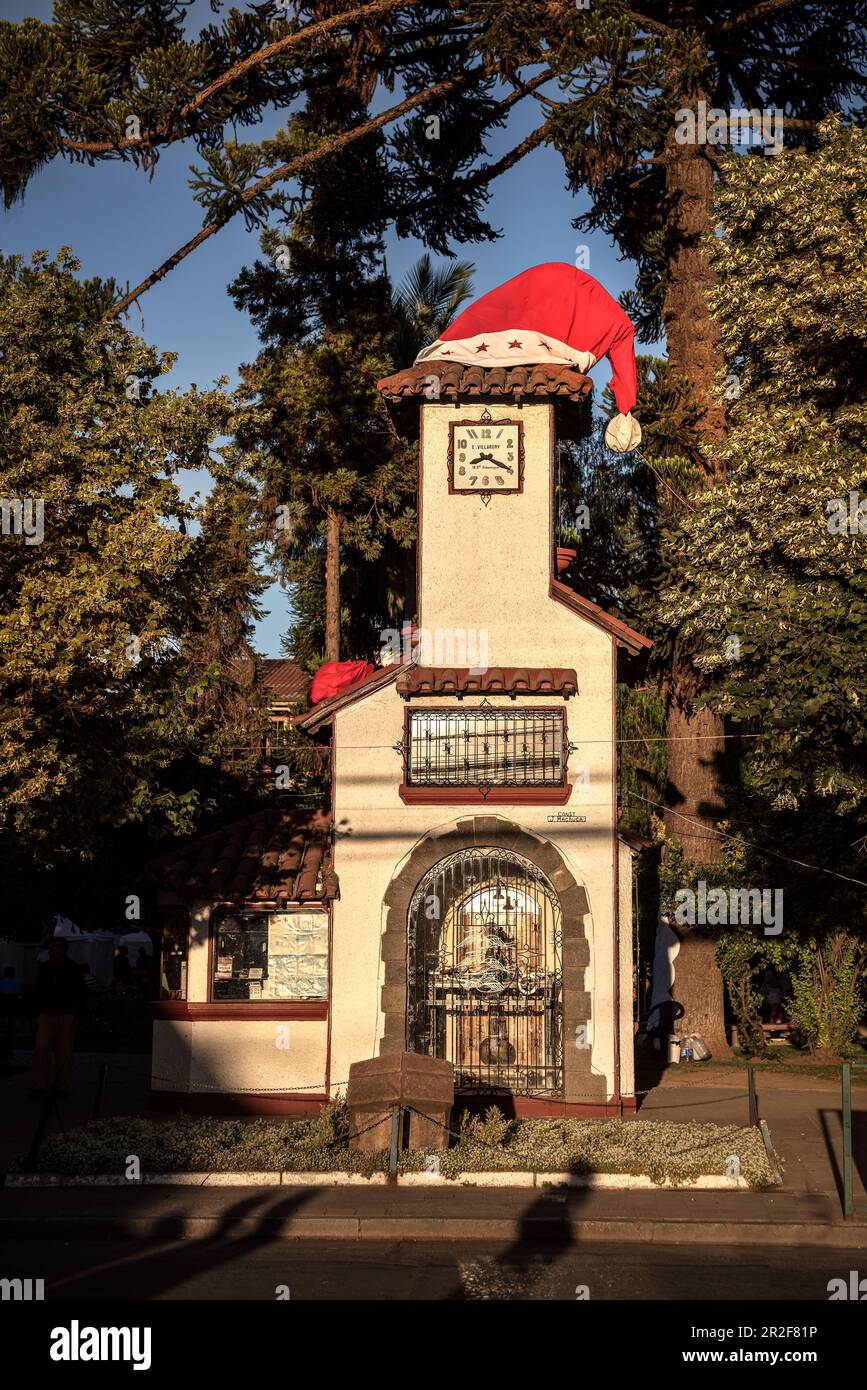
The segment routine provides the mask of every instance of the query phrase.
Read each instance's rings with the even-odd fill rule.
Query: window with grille
[[[564,711],[548,709],[511,711],[490,706],[473,709],[412,711],[409,716],[407,759],[407,784],[412,786],[443,787],[481,786],[549,787],[564,786]]]

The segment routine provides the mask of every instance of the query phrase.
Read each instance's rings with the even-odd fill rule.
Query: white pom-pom
[[[620,413],[614,416],[610,421],[605,431],[604,439],[608,448],[616,452],[629,452],[637,448],[641,441],[642,437],[641,427],[631,413],[625,414]]]

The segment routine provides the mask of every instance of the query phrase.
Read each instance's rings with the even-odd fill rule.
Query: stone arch
[[[564,1101],[576,1101],[603,1096],[607,1091],[604,1077],[591,1072],[592,1048],[575,1046],[578,1027],[591,1021],[591,995],[585,987],[585,972],[590,962],[590,951],[584,928],[584,917],[590,913],[586,891],[576,880],[553,844],[501,817],[477,814],[457,821],[452,829],[429,834],[417,843],[391,881],[384,896],[385,926],[380,947],[385,972],[380,1001],[384,1016],[384,1029],[380,1044],[380,1054],[406,1051],[407,977],[407,924],[411,899],[420,881],[441,859],[460,850],[485,846],[510,851],[527,859],[546,875],[560,900],[562,932],[564,1056]]]

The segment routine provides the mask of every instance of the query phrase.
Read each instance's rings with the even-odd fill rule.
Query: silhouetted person
[[[86,989],[80,968],[67,957],[67,942],[62,938],[52,938],[48,948],[48,960],[39,966],[34,991],[34,999],[37,1024],[33,1070],[33,1095],[46,1095],[50,1086],[50,1060],[53,1052],[55,1073],[54,1088],[59,1095],[66,1095],[71,1084],[73,1050],[76,1023],[86,1012]]]
[[[776,1024],[783,1022],[782,1000],[783,996],[783,983],[779,975],[772,967],[768,967],[765,972],[762,983],[762,990],[769,1013],[769,1023]]]
[[[151,957],[144,946],[140,946],[133,970],[134,981],[137,992],[143,995],[148,995],[151,970]]]
[[[83,981],[88,992],[93,993],[97,992],[99,988],[99,984],[88,963],[86,962],[81,962],[79,967],[81,972]]]
[[[117,948],[113,964],[113,973],[115,988],[118,993],[126,993],[132,978],[132,966],[129,958],[127,946],[122,945]]]

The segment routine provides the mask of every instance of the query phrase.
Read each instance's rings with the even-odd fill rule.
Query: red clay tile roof
[[[431,361],[400,371],[378,381],[378,388],[384,397],[397,427],[405,434],[418,434],[419,404],[430,397],[430,380],[433,375],[438,379],[439,398],[456,400],[479,397],[543,400],[552,399],[557,406],[558,432],[562,439],[580,439],[590,435],[592,380],[574,368],[552,364],[518,365],[511,367],[484,367],[440,360]]]
[[[513,697],[517,694],[554,694],[568,697],[577,693],[578,688],[576,671],[568,668],[490,668],[482,674],[477,674],[466,668],[437,668],[409,666],[402,669],[397,681],[397,691],[405,699],[418,695],[475,695],[508,693]]]
[[[302,669],[287,659],[262,659],[262,663],[264,683],[277,699],[284,702],[293,702],[305,700],[311,677]]]
[[[337,898],[340,886],[332,866],[331,818],[327,813],[267,808],[176,849],[147,864],[147,876],[183,899],[201,898],[216,903],[274,903],[281,907],[291,903],[322,902]]]
[[[430,377],[439,377],[439,395],[458,396],[484,395],[520,397],[562,395],[577,400],[592,394],[591,379],[575,368],[554,364],[517,365],[513,367],[487,367],[440,360],[431,360],[423,364],[399,371],[379,381],[378,388],[385,396],[424,396],[430,400]]]

